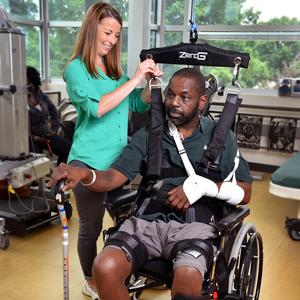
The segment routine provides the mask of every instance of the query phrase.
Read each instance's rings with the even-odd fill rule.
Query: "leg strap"
[[[136,272],[145,262],[148,258],[148,252],[146,248],[139,239],[139,238],[134,235],[131,235],[126,232],[121,231],[117,231],[111,235],[105,243],[105,247],[109,245],[112,245],[120,247],[127,255],[129,255],[133,265],[132,270],[132,272]]]
[[[213,249],[212,244],[209,240],[197,239],[187,239],[179,241],[174,245],[171,254],[172,259],[174,259],[179,251],[180,252],[195,250],[200,252],[205,258],[207,265],[208,270],[212,262],[214,253]]]

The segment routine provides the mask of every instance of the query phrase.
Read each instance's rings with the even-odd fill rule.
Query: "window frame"
[[[164,35],[165,32],[182,32],[183,38],[183,42],[189,42],[189,20],[192,16],[193,0],[184,0],[184,16],[183,25],[165,25],[165,7],[168,0],[157,0],[157,24],[152,24],[150,14],[148,14],[149,18],[144,15],[151,10],[151,5],[152,1],[144,0],[129,0],[129,14],[143,15],[143,32],[137,36],[133,33],[138,23],[129,18],[129,22],[124,22],[123,27],[128,29],[128,49],[131,49],[129,42],[133,40],[133,36],[136,40],[141,39],[137,46],[142,49],[137,49],[136,44],[133,46],[137,50],[132,53],[128,51],[128,58],[127,62],[129,69],[129,75],[132,75],[133,70],[131,65],[136,65],[138,59],[136,55],[139,50],[150,47],[150,31],[156,31],[156,47],[161,47],[165,46]],[[300,25],[197,25],[198,37],[198,41],[201,40],[209,41],[214,40],[248,40],[252,41],[256,40],[275,41],[300,41]],[[39,7],[40,15],[39,20],[31,20],[18,16],[11,16],[11,20],[17,25],[35,26],[40,27],[41,54],[40,61],[42,78],[47,82],[51,82],[50,73],[50,67],[49,30],[52,28],[60,28],[67,27],[80,28],[82,21],[50,21],[48,11],[48,0],[39,0]]]

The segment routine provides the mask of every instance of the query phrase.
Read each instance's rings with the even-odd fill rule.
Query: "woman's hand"
[[[148,81],[149,80],[154,76],[157,77],[161,77],[163,73],[162,72],[157,66],[153,60],[151,59],[147,59],[145,60],[139,64],[133,77],[135,79],[140,83],[145,79]]]

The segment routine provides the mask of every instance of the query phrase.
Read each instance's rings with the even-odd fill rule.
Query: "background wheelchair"
[[[249,215],[250,209],[245,206],[240,206],[233,209],[229,206],[223,203],[220,206],[222,217],[215,226],[218,236],[215,240],[216,252],[205,276],[203,282],[203,295],[201,299],[228,300],[255,300],[259,299],[263,267],[263,245],[261,236],[257,231],[253,224],[244,222],[245,217]],[[131,299],[138,299],[144,289],[164,286],[166,288],[170,288],[172,283],[172,262],[161,259],[155,259],[146,262],[142,268],[128,279],[127,284],[128,289],[131,294]],[[134,214],[136,207],[135,202],[137,191],[132,191],[105,203],[106,207],[117,226],[128,217]],[[113,227],[104,232],[104,241],[117,228]]]

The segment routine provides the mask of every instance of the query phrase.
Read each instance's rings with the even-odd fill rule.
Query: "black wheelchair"
[[[217,250],[204,278],[202,287],[203,295],[200,299],[229,300],[255,300],[259,299],[263,267],[263,244],[261,236],[253,224],[244,222],[245,217],[249,216],[250,210],[247,206],[239,206],[233,209],[227,205],[222,204],[220,207],[223,217],[214,225],[218,236],[215,240],[214,244]],[[132,299],[138,299],[144,289],[161,287],[170,288],[172,284],[172,262],[161,259],[154,259],[148,261],[135,273],[127,281],[127,287]],[[113,219],[115,224],[118,225],[127,218],[135,213],[136,207],[136,200],[137,191],[133,190],[105,203],[107,209]],[[104,231],[104,239],[105,241],[115,229],[114,227]]]

